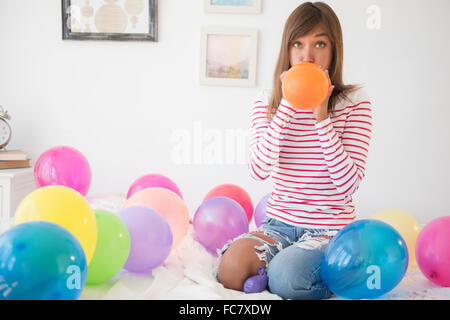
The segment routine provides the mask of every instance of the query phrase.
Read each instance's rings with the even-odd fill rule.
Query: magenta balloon
[[[37,159],[34,169],[34,175],[37,186],[41,187],[49,185],[62,185],[76,190],[84,196],[87,194],[91,181],[91,170],[88,161],[81,152],[71,147],[65,146],[57,146],[46,151]]]
[[[416,241],[415,252],[418,265],[422,273],[431,281],[440,286],[446,287],[450,287],[450,252],[449,248],[450,240],[450,216],[445,216],[433,220],[422,229]]]
[[[203,202],[194,214],[193,225],[196,238],[209,252],[216,254],[216,250],[221,248],[229,241],[240,235],[249,231],[248,219],[246,214],[242,207],[235,201],[226,197],[214,197]]]
[[[130,252],[124,268],[132,272],[144,272],[152,270],[162,264],[171,252],[173,243],[173,236],[169,225],[160,213],[154,210],[143,206],[129,206],[118,211],[117,214],[124,222],[127,227],[130,234]]]
[[[268,193],[259,201],[255,209],[254,220],[255,218],[255,225],[259,228],[262,223],[262,222],[266,216],[267,204],[267,202],[271,195],[271,193]]]
[[[130,187],[127,194],[127,199],[137,192],[143,189],[154,187],[158,187],[165,188],[172,191],[178,195],[183,199],[181,192],[176,184],[172,180],[165,176],[160,174],[149,174],[141,177],[136,180]]]

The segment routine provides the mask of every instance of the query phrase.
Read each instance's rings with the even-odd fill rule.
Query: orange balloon
[[[157,187],[152,187],[150,188],[143,189],[135,193],[124,203],[123,208],[131,206],[142,206],[150,208],[156,211],[162,215],[168,223],[171,229],[173,236],[173,250],[181,243],[188,231],[189,225],[189,214],[188,209],[183,200],[174,192],[165,188]]]
[[[295,108],[305,110],[312,109],[320,105],[325,99],[328,93],[329,85],[327,75],[318,65],[311,63],[301,63],[291,68],[286,74],[282,83],[282,91],[285,99]]]

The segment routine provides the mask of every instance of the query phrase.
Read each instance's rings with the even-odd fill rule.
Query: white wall
[[[90,161],[93,177],[89,195],[126,192],[130,184],[141,175],[153,172],[166,174],[180,186],[192,216],[204,196],[212,187],[224,183],[238,184],[249,192],[255,203],[270,189],[270,182],[251,181],[245,163],[208,165],[206,157],[195,163],[194,155],[209,151],[230,133],[249,129],[252,100],[261,88],[270,88],[273,69],[278,53],[284,21],[301,0],[263,0],[263,13],[259,15],[215,14],[203,13],[203,0],[159,0],[159,42],[62,41],[60,1],[0,0],[0,102],[12,116],[13,137],[9,148],[19,148],[28,152],[34,161],[48,148],[58,145],[67,145],[79,149]],[[361,217],[369,217],[377,211],[390,208],[402,209],[412,214],[423,224],[436,216],[449,215],[450,147],[447,125],[450,114],[447,96],[450,48],[448,40],[450,0],[357,0],[326,1],[335,9],[343,27],[345,51],[345,81],[352,83],[363,83],[372,97],[374,109],[374,130],[366,176],[355,198]],[[204,26],[250,27],[259,29],[259,43],[256,88],[199,86],[200,28]],[[178,164],[173,156],[180,144],[175,136],[184,129],[192,143],[192,163]],[[370,15],[366,11],[370,5],[377,5],[381,11],[381,28],[373,30],[366,27]],[[246,146],[231,146],[232,151],[246,154]]]

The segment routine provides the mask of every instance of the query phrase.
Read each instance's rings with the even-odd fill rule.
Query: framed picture
[[[142,41],[157,41],[157,0],[62,0],[62,36],[63,40],[69,39],[78,40],[114,40],[125,41],[129,40]]]
[[[212,13],[252,13],[256,14],[261,13],[261,0],[204,0],[204,8],[205,12]]]
[[[206,85],[231,86],[254,86],[256,78],[257,46],[257,41],[258,33],[257,29],[225,28],[215,28],[202,28],[201,33],[201,46],[200,83]]]

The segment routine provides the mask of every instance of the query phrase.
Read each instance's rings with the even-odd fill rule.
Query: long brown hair
[[[330,97],[328,107],[328,112],[332,113],[334,107],[340,98],[347,98],[346,94],[351,91],[357,89],[359,85],[345,85],[342,78],[343,60],[343,41],[341,25],[338,18],[330,6],[322,2],[305,2],[296,8],[290,15],[285,23],[280,50],[273,78],[273,88],[269,103],[269,109],[268,116],[269,120],[274,116],[282,98],[282,93],[280,75],[291,68],[290,61],[290,51],[293,40],[306,35],[312,31],[315,27],[321,24],[330,39],[332,48],[332,60],[328,70],[331,82],[335,87]]]

